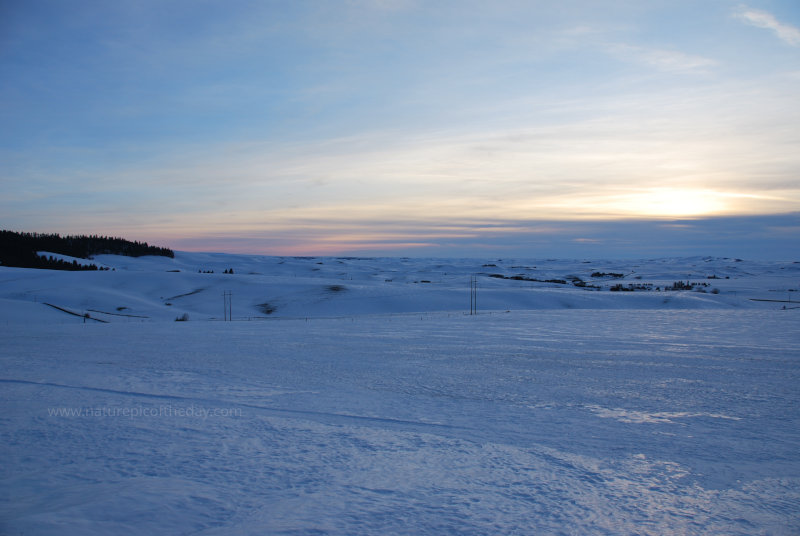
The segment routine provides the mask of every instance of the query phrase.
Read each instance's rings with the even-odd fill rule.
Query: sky
[[[284,255],[457,256],[468,257],[644,257],[704,255],[795,260],[800,252],[800,8],[798,0],[647,0],[481,1],[465,0],[123,1],[0,0],[0,228],[23,231],[116,235],[182,250]]]

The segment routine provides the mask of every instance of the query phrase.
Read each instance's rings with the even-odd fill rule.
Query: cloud
[[[661,71],[673,73],[701,73],[716,65],[715,61],[701,56],[688,54],[674,50],[659,49],[622,44],[609,45],[610,52],[621,59],[646,65]]]
[[[716,84],[705,91],[658,91],[641,95],[625,93],[585,100],[551,99],[547,116],[530,115],[509,121],[447,129],[386,129],[313,140],[261,140],[171,145],[168,151],[138,149],[132,156],[149,155],[143,159],[128,158],[129,163],[93,161],[82,153],[39,147],[34,155],[16,155],[6,151],[5,195],[0,197],[0,213],[17,226],[61,230],[82,221],[80,232],[106,231],[114,220],[145,233],[171,232],[176,236],[219,230],[271,229],[277,233],[313,231],[308,227],[331,226],[341,222],[370,227],[387,218],[420,221],[440,226],[449,221],[509,218],[518,221],[579,219],[699,217],[712,215],[779,213],[800,210],[800,190],[795,182],[800,157],[792,150],[798,111],[793,98],[773,88],[755,97],[750,87],[720,93]],[[534,109],[535,98],[515,105],[516,110]],[[416,232],[402,241],[413,242]]]
[[[781,40],[790,45],[795,46],[800,46],[800,29],[790,25],[781,23],[771,13],[764,11],[743,7],[735,14],[738,18],[751,25],[760,28],[772,30]]]
[[[439,227],[435,221],[375,221],[369,231],[359,222],[342,222],[338,225],[310,226],[299,229],[255,229],[244,232],[234,229],[190,235],[183,233],[176,235],[148,233],[148,240],[182,250],[272,254],[281,255],[393,255],[455,257],[498,255],[522,258],[652,258],[669,256],[706,255],[756,259],[791,260],[792,249],[788,246],[797,240],[800,229],[800,213],[782,215],[710,218],[695,220],[652,221],[646,220],[577,222],[497,220],[493,223],[464,223]]]

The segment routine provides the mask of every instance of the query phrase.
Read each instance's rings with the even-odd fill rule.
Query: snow
[[[0,398],[3,410],[0,416],[0,534],[728,534],[797,534],[800,530],[800,334],[792,304],[749,299],[795,299],[800,265],[718,259],[665,259],[640,262],[289,258],[180,253],[174,259],[101,257],[115,271],[73,272],[0,268]],[[479,316],[468,316],[470,274],[528,274],[540,280],[576,275],[589,282],[594,271],[628,273],[623,279],[593,280],[603,290],[479,276]],[[720,294],[679,291],[608,292],[618,282],[669,284],[678,280],[711,283]],[[233,293],[234,322],[220,322],[225,289]],[[105,321],[101,323],[45,306],[44,302]],[[255,306],[266,301],[277,307],[267,316]],[[172,321],[186,311],[190,322]]]
[[[83,322],[83,315],[105,322],[170,321],[186,313],[190,320],[225,319],[223,292],[231,292],[234,319],[286,318],[469,311],[469,277],[478,276],[478,307],[480,311],[548,309],[626,309],[775,308],[777,302],[754,302],[750,298],[799,301],[800,262],[757,262],[715,258],[661,259],[646,261],[593,261],[355,258],[306,258],[190,253],[178,252],[174,258],[100,255],[90,261],[113,270],[81,273],[0,267],[0,299],[17,300],[18,304],[7,303],[0,311],[0,323],[26,323],[50,315],[53,304],[77,315],[73,316],[61,311],[60,322]],[[609,288],[615,285],[652,285],[653,291],[609,292]],[[694,292],[662,290],[677,281],[698,283]],[[624,274],[623,278],[592,276],[596,274]],[[583,289],[572,284],[578,278],[588,286]],[[503,279],[491,276],[521,277],[527,280]],[[547,282],[561,279],[565,284]],[[234,274],[222,273],[233,268]]]

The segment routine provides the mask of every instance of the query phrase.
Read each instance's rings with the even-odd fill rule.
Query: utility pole
[[[231,291],[223,291],[224,305],[224,321],[232,321],[232,295]]]
[[[470,315],[477,315],[477,276],[471,276],[470,283]]]

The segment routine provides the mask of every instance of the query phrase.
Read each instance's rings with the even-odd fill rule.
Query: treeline
[[[147,255],[167,256],[174,259],[174,252],[167,248],[151,246],[144,242],[130,241],[121,238],[92,235],[73,235],[61,236],[57,234],[24,233],[2,230],[0,234],[0,263],[4,266],[69,270],[98,270],[97,266],[93,264],[86,265],[38,255],[39,251],[64,255],[79,258],[89,259],[96,255],[105,254],[112,254],[136,257]]]

